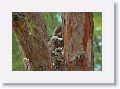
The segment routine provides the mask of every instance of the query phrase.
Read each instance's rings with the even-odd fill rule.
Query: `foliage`
[[[94,64],[96,72],[97,70],[101,70],[102,68],[102,13],[100,12],[93,12],[94,28],[94,44],[93,42],[94,48],[94,58],[95,62]],[[46,25],[49,38],[50,39],[53,35],[53,34],[55,27],[60,26],[62,23],[61,13],[59,12],[54,12],[52,13],[50,12],[47,12],[43,13],[43,14],[45,21],[45,23]],[[17,41],[14,33],[11,34],[13,34],[12,37],[12,70],[17,71],[21,71],[19,70],[23,71],[24,69],[24,67],[21,55],[19,51],[18,43]],[[30,28],[32,26],[31,24]],[[32,25],[32,22],[31,23]]]
[[[94,56],[95,64],[94,62],[95,66],[95,70],[98,70],[97,67],[98,69],[98,65],[100,67],[99,70],[101,70],[102,70],[102,13],[100,12],[96,12],[98,13],[94,12],[93,14],[94,18],[93,17],[94,23],[94,44],[93,42],[94,48]]]
[[[24,70],[24,66],[21,55],[19,51],[18,43],[14,33],[12,31],[12,70],[17,70],[21,71],[19,70],[23,71]]]
[[[44,13],[43,13],[45,21],[47,28],[47,33],[48,31],[49,40],[53,35],[53,34],[55,27],[60,26],[62,24],[61,17],[61,13],[55,12],[48,12],[50,13],[46,12]]]

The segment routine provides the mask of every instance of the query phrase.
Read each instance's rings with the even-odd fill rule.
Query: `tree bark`
[[[66,59],[68,66],[68,70],[74,70],[74,71],[76,70],[87,71],[85,70],[90,71],[94,70],[94,66],[93,49],[93,18],[92,13],[87,12],[83,13],[78,13],[79,12],[75,13],[63,13],[63,18],[62,23],[63,21],[63,29],[64,33],[63,31],[64,45],[64,52],[63,54],[65,59]]]
[[[44,22],[44,20],[42,14],[43,13],[34,13],[26,12],[28,13],[20,12],[13,12],[12,17],[13,15],[13,20],[12,25],[13,23],[13,28],[12,28],[14,32],[15,33],[19,43],[19,47],[22,54],[24,63],[26,67],[26,70],[36,71],[45,70],[43,71],[50,70],[51,70],[51,56],[50,51],[49,51],[47,46],[48,40],[48,36],[46,30],[46,26]]]
[[[47,45],[48,41],[48,36],[46,30],[46,26],[43,18],[42,13],[19,12],[15,12],[11,15],[13,15],[13,23],[12,21],[13,28],[12,28],[16,36],[17,40],[18,38],[19,48],[22,55],[26,70],[37,71],[41,71],[41,70],[45,71],[49,70],[53,70],[52,67],[52,60],[50,50],[49,50]],[[75,70],[86,71],[90,71],[94,70],[94,66],[93,49],[93,18],[92,13],[87,12],[83,13],[71,13],[65,12],[64,14],[63,12],[63,17],[62,21],[63,25],[63,35],[64,43],[63,56],[66,61],[67,65],[65,68],[65,70],[72,70],[77,71]]]

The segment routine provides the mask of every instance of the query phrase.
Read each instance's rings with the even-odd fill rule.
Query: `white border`
[[[0,11],[0,28],[1,26],[0,33],[0,54],[2,54],[0,60],[1,60],[0,67],[0,76],[2,76],[2,80],[0,77],[0,81],[4,83],[114,83],[114,4],[109,0],[108,1],[106,0],[104,2],[100,0],[81,0],[72,0],[70,1],[64,0],[60,2],[57,0],[46,0],[42,1],[40,0],[36,1],[32,0],[26,1],[28,0],[20,0],[22,1],[16,0],[8,0],[10,1],[3,0],[5,1],[1,1],[0,6],[1,6]],[[16,11],[21,12],[68,12],[102,12],[102,71],[83,71],[85,72],[80,71],[74,72],[76,71],[63,71],[65,72],[47,71],[42,72],[36,71],[12,71],[12,15],[11,17],[12,12],[18,12]]]

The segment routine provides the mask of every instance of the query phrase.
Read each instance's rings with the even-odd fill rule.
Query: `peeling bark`
[[[94,69],[94,65],[92,64],[94,64],[93,53],[93,20],[92,13],[86,12],[84,13],[63,13],[63,27],[64,35],[63,33],[64,41],[64,52],[63,54],[68,64],[68,70],[79,70],[83,71],[88,70],[92,70]],[[80,58],[79,59],[76,60],[76,58],[77,55],[80,55]],[[80,60],[76,63],[78,64],[75,63],[75,59],[76,61],[78,60]]]
[[[13,15],[13,23],[12,21],[13,28],[12,28],[15,34],[19,44],[19,48],[21,53],[23,57],[23,61],[27,70],[34,71],[44,71],[53,70],[52,67],[52,59],[50,51],[47,45],[48,41],[48,36],[46,30],[46,26],[43,18],[42,13],[19,12],[15,12],[11,15]],[[64,12],[63,15],[62,23],[63,23],[62,27],[62,31],[64,42],[64,47],[62,57],[65,61],[67,65],[68,66],[64,65],[64,67],[61,67],[61,70],[66,70],[79,71],[77,70],[84,71],[92,71],[94,68],[93,48],[93,20],[92,13],[87,12],[79,13],[73,13]]]

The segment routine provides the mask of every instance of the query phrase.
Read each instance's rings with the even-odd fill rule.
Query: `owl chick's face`
[[[51,39],[51,40],[53,43],[58,42],[58,37],[57,36],[53,36]]]
[[[58,45],[64,46],[63,45],[64,43],[62,42],[64,42],[63,39],[64,38],[58,38]]]

